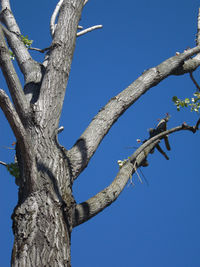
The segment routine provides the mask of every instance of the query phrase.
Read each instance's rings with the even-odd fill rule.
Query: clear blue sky
[[[150,166],[142,170],[150,185],[138,183],[138,178],[134,175],[135,187],[127,186],[116,202],[90,221],[74,229],[72,236],[72,267],[100,267],[104,266],[127,267],[200,267],[200,259],[199,255],[200,247],[200,194],[199,155],[200,135],[186,132],[170,136],[172,151],[168,153],[171,160],[167,161],[157,153],[149,157]],[[116,0],[90,0],[85,8],[80,24],[86,27],[98,24],[103,24],[104,28],[78,38],[61,121],[61,125],[65,126],[65,130],[60,136],[60,141],[66,148],[70,148],[90,122],[92,118],[107,101],[127,86],[145,70],[158,64],[167,58],[174,55],[176,51],[182,51],[187,47],[195,46],[195,39],[197,19],[197,13],[200,1],[173,0],[163,1],[154,0],[150,1]],[[171,100],[172,96],[184,97],[191,96],[196,89],[187,75],[179,77],[170,77],[158,86],[153,88],[146,94],[119,119],[102,143],[88,167],[74,185],[74,194],[78,202],[84,201],[104,188],[112,181],[118,170],[117,160],[127,158],[133,151],[126,146],[137,146],[136,138],[147,138],[147,129],[156,125],[158,118],[162,118],[167,111],[171,114],[170,127],[180,124],[185,121],[189,124],[194,124],[198,116],[187,111],[177,112]],[[43,48],[50,45],[49,23],[51,14],[57,1],[38,0],[30,1],[11,1],[12,7],[23,34],[34,40],[33,46]],[[1,266],[5,267],[9,266],[10,257],[13,241],[10,217],[17,202],[17,188],[12,177],[8,173],[4,167],[0,166],[1,185],[0,190],[0,236]],[[0,161],[13,162],[14,152],[3,147],[11,145],[15,139],[1,111],[0,112]],[[7,90],[2,74],[0,74],[0,87]],[[31,53],[37,60],[42,59],[37,52]],[[195,71],[195,77],[200,81],[200,71]]]

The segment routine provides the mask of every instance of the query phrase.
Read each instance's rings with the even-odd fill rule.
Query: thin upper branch
[[[76,205],[75,210],[73,226],[77,226],[85,222],[95,216],[115,201],[123,190],[128,181],[132,175],[136,172],[138,167],[142,165],[142,164],[146,159],[148,155],[152,150],[158,144],[161,139],[170,134],[176,132],[183,130],[188,130],[194,133],[196,132],[196,127],[185,125],[187,124],[182,124],[182,125],[163,132],[151,138],[139,147],[133,154],[129,159],[120,169],[116,177],[110,185],[96,195],[84,202]]]
[[[80,137],[72,148],[68,153],[71,163],[73,174],[75,179],[86,166],[104,137],[108,132],[112,126],[116,121],[134,102],[151,88],[159,83],[170,75],[177,74],[179,69],[183,75],[183,66],[191,59],[187,59],[195,54],[200,52],[200,46],[199,46],[192,49],[188,50],[181,54],[172,57],[166,60],[159,65],[150,69],[146,71],[137,79],[124,90],[119,94],[111,99],[99,112],[93,119],[89,126]],[[190,68],[188,67],[187,71],[190,72],[189,69],[197,68],[196,61],[195,61],[193,66],[191,61]],[[200,65],[200,60],[197,64]]]
[[[28,103],[23,91],[21,84],[15,70],[10,58],[10,54],[6,44],[1,26],[0,27],[0,65],[5,78],[12,98],[17,112],[24,124],[25,122],[26,124],[26,118],[29,111],[29,103]]]
[[[54,35],[54,34],[56,27],[57,26],[55,22],[61,7],[62,6],[63,0],[60,0],[57,4],[51,17],[50,24],[50,31],[52,38]],[[83,28],[82,26],[78,26],[78,29],[82,29]],[[87,0],[85,0],[84,5],[89,1]]]
[[[77,33],[77,37],[78,37],[85,34],[94,30],[99,29],[103,27],[103,25],[97,25],[90,27],[84,30],[80,31]]]
[[[40,122],[41,127],[46,125],[47,121],[51,121],[52,128],[48,131],[54,132],[58,128],[58,124],[62,108],[63,103],[70,70],[75,46],[77,29],[79,21],[81,16],[83,5],[83,0],[69,0],[71,1],[64,0],[60,9],[59,14],[58,21],[54,35],[52,44],[49,52],[49,56],[45,74],[42,81],[40,92],[40,97],[38,103],[38,119]]]
[[[2,27],[4,33],[8,42],[8,43],[14,54],[20,69],[24,75],[26,83],[33,82],[38,82],[36,77],[39,76],[38,73],[40,73],[40,69],[39,64],[34,61],[31,56],[23,42],[21,37],[21,33],[14,16],[11,10],[10,3],[8,0],[1,0],[2,11],[1,12],[0,19],[6,26],[7,27]],[[37,72],[37,76],[35,73]]]
[[[60,9],[63,2],[63,0],[60,0],[57,4],[51,17],[50,24],[50,31],[52,38],[53,36],[55,31],[56,25],[55,23],[57,15],[58,15]]]
[[[0,164],[4,166],[6,166],[8,165],[4,162],[0,161]]]
[[[84,7],[86,5],[89,0],[85,0],[84,3]]]

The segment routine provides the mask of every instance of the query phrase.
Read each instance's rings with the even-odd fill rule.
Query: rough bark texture
[[[78,0],[65,0],[61,7],[57,26],[49,52],[47,62],[43,65],[34,61],[29,54],[20,37],[20,32],[10,8],[9,1],[1,1],[2,7],[2,21],[7,27],[1,26],[1,35],[0,48],[1,66],[14,102],[14,108],[3,90],[0,93],[0,99],[1,107],[9,121],[17,139],[16,152],[17,160],[21,176],[16,178],[16,182],[19,187],[19,201],[12,215],[13,223],[13,230],[15,238],[12,256],[12,266],[71,266],[70,249],[70,242],[75,201],[72,195],[72,180],[69,162],[64,148],[59,145],[57,138],[59,120],[70,70],[75,45],[77,29],[84,1]],[[25,79],[24,93],[10,58],[4,35],[13,51]]]
[[[58,146],[55,141],[50,140],[43,143],[37,140],[44,140],[44,135],[39,137],[34,136],[36,142],[32,160],[35,162],[35,170],[31,189],[27,182],[27,178],[26,174],[20,173],[19,189],[19,202],[13,214],[13,230],[15,237],[12,259],[12,266],[70,266],[70,239],[72,227],[72,216],[75,203],[73,198],[71,189],[72,187],[67,159],[63,157],[62,151]],[[20,150],[17,153],[18,162],[21,170],[27,170],[27,162],[24,162]],[[35,179],[37,181],[34,186]]]
[[[31,57],[20,36],[20,30],[11,10],[9,0],[1,0],[2,11],[0,18],[1,22],[0,29],[0,65],[6,80],[13,104],[4,90],[0,90],[0,105],[15,135],[17,141],[16,148],[17,161],[20,173],[19,177],[16,177],[16,182],[19,187],[19,201],[12,215],[13,223],[13,231],[15,238],[12,256],[12,266],[18,267],[71,266],[70,251],[70,244],[71,232],[74,227],[90,219],[115,201],[124,188],[130,177],[138,167],[147,165],[146,158],[164,137],[173,132],[187,129],[195,132],[199,125],[199,121],[196,127],[181,126],[170,131],[165,131],[151,138],[137,150],[120,170],[113,182],[106,188],[85,202],[77,204],[72,194],[73,182],[86,167],[102,140],[119,117],[136,101],[151,88],[155,86],[170,75],[181,75],[195,70],[200,64],[200,60],[197,54],[200,52],[199,40],[196,47],[188,50],[181,54],[167,59],[159,65],[146,71],[135,81],[118,95],[112,98],[99,112],[72,148],[68,151],[58,143],[57,138],[59,121],[72,61],[77,34],[78,25],[83,7],[89,1],[77,0],[64,0],[59,2],[59,13],[57,26],[51,25],[54,30],[52,43],[43,63],[36,62]],[[24,87],[20,82],[10,59],[7,42],[12,49],[25,80]]]

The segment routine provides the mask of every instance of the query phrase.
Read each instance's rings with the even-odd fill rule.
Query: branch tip
[[[90,27],[77,33],[77,37],[78,37],[85,34],[94,30],[99,29],[103,27],[103,25],[97,25]]]
[[[4,166],[6,166],[8,165],[4,162],[0,161],[0,164]]]

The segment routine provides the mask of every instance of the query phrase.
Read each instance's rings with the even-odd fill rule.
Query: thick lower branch
[[[145,93],[151,88],[159,83],[170,75],[174,75],[177,70],[181,66],[193,55],[200,52],[200,46],[199,46],[192,49],[188,50],[181,54],[172,57],[166,60],[159,65],[150,69],[146,71],[136,80],[124,90],[119,94],[111,99],[99,112],[94,118],[88,127],[80,137],[72,148],[69,152],[69,156],[71,160],[71,164],[73,169],[74,179],[75,179],[87,165],[89,161],[95,152],[100,143],[112,126],[121,115],[134,103]],[[192,69],[194,67],[191,63]],[[186,70],[189,71],[189,68]],[[182,66],[181,69],[182,72]]]
[[[118,197],[123,190],[129,179],[136,171],[138,167],[140,167],[145,162],[148,155],[157,146],[161,139],[170,134],[176,132],[183,130],[188,130],[194,133],[197,131],[197,126],[192,127],[185,124],[182,125],[163,132],[149,139],[136,150],[126,163],[122,166],[113,182],[106,188],[93,197],[82,203],[77,205],[75,209],[74,220],[73,227],[77,226],[83,223],[96,215],[114,202]]]

